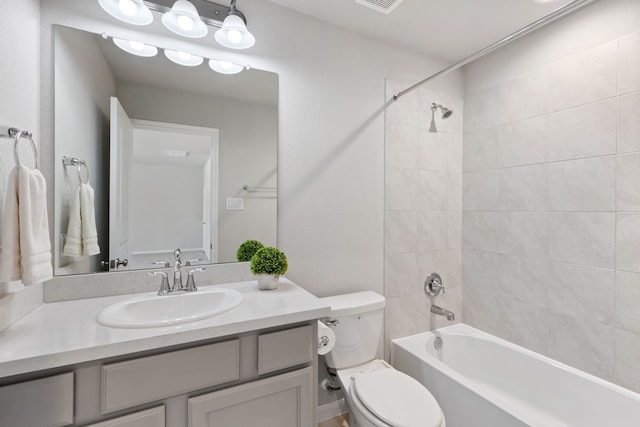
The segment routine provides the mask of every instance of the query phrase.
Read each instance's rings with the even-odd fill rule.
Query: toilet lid
[[[358,398],[369,411],[386,423],[396,427],[440,427],[442,423],[442,412],[437,402],[431,393],[421,384],[409,376],[394,369],[383,369],[359,375],[353,379],[353,386]]]

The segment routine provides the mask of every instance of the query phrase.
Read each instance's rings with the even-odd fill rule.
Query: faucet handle
[[[156,271],[155,272],[151,272],[147,273],[150,277],[151,276],[161,275],[161,283],[159,291],[157,293],[158,296],[168,295],[171,291],[168,280],[168,276],[166,272]]]
[[[197,289],[193,275],[195,272],[199,272],[206,271],[206,268],[196,268],[190,271],[189,270],[188,277],[186,287],[183,289],[186,291],[197,291]]]
[[[430,297],[436,297],[441,291],[444,295],[445,291],[444,284],[440,275],[436,273],[431,273],[426,279],[424,283],[424,290],[426,294]]]

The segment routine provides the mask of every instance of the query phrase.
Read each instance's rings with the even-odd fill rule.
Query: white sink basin
[[[240,305],[243,299],[242,294],[232,289],[220,288],[209,290],[200,290],[190,293],[171,294],[166,296],[148,295],[137,297],[114,304],[102,310],[98,317],[98,322],[104,326],[122,328],[143,328],[167,326],[197,321],[224,313]]]

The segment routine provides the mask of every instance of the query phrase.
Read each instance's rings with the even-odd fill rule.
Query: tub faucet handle
[[[433,297],[437,296],[441,292],[445,295],[445,290],[443,282],[441,276],[437,273],[431,273],[426,279],[424,283],[424,291],[429,297]]]

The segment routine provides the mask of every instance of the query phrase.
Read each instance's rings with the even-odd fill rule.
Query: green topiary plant
[[[251,258],[261,249],[265,246],[260,242],[256,240],[248,240],[241,244],[236,253],[237,260],[240,262],[244,262],[251,261]]]
[[[251,265],[250,267],[253,274],[260,275],[282,275],[287,271],[288,267],[287,259],[284,253],[277,248],[273,247],[264,247],[256,252],[254,256],[251,259]]]

